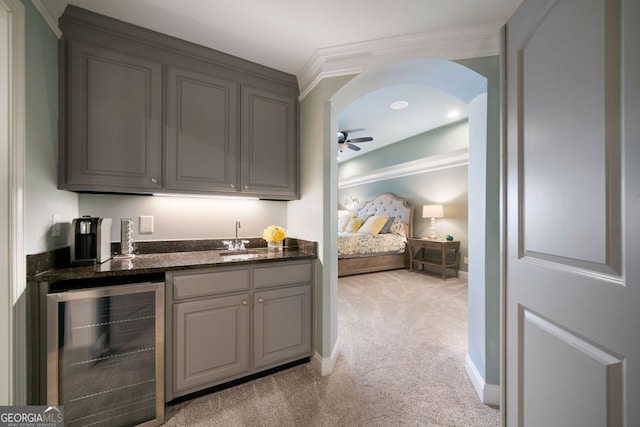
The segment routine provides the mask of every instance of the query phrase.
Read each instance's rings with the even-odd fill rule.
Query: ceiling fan
[[[373,138],[371,137],[348,138],[348,133],[363,130],[365,129],[355,129],[357,130],[341,131],[338,132],[338,146],[341,153],[345,146],[352,150],[356,151],[360,151],[361,147],[353,144],[373,141]]]

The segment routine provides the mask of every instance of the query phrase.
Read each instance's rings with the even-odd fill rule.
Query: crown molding
[[[57,24],[57,20],[51,13],[44,5],[42,0],[32,0],[32,2],[36,8],[58,39],[62,38],[62,33]]]
[[[411,57],[435,57],[449,60],[498,55],[500,51],[500,32],[503,22],[492,22],[487,24],[470,26],[447,30],[404,35],[319,49],[312,56],[297,76],[300,88],[300,101],[323,79],[337,76],[358,74],[369,68],[395,59]]]
[[[341,189],[401,177],[436,171],[439,170],[468,165],[469,157],[469,152],[467,147],[449,152],[399,164],[370,171],[364,174],[349,177],[339,180],[337,188]]]

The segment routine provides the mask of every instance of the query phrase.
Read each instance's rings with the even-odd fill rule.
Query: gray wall
[[[78,196],[74,193],[57,190],[58,100],[58,63],[57,52],[58,40],[31,1],[22,1],[25,8],[26,40],[26,55],[25,59],[26,73],[26,113],[25,188],[24,192],[25,214],[25,250],[27,254],[38,253],[68,245],[68,225],[78,214]],[[52,214],[58,214],[61,222],[67,225],[62,227],[61,237],[51,237]]]
[[[362,203],[382,193],[389,192],[403,198],[407,198],[414,209],[413,236],[425,236],[429,234],[430,220],[422,217],[422,206],[426,204],[443,204],[445,217],[437,220],[436,226],[438,235],[443,237],[450,233],[457,240],[461,241],[461,270],[467,272],[467,266],[462,260],[468,253],[468,231],[467,222],[468,216],[467,199],[468,189],[467,166],[457,167],[386,180],[339,189],[338,194],[338,203],[342,208],[342,203],[347,197],[356,196]],[[344,178],[381,168],[468,147],[468,122],[464,120],[426,132],[339,164],[338,177]]]

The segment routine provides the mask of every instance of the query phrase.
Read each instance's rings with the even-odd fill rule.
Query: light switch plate
[[[51,235],[51,237],[59,237],[61,233],[60,215],[58,214],[52,214]]]
[[[463,260],[464,264],[468,264],[468,257],[464,257]]]
[[[140,216],[139,219],[139,233],[142,234],[149,234],[153,233],[154,229],[154,217],[152,216]]]

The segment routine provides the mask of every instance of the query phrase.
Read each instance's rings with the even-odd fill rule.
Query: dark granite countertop
[[[119,260],[111,259],[103,263],[90,266],[55,268],[33,276],[31,280],[38,282],[52,282],[64,280],[89,279],[144,274],[162,273],[173,270],[178,270],[264,263],[305,259],[316,259],[316,253],[303,251],[298,248],[286,248],[281,252],[268,252],[266,248],[250,249],[248,257],[246,255],[238,254],[223,256],[226,251],[212,250],[163,253],[141,254],[130,260]]]

